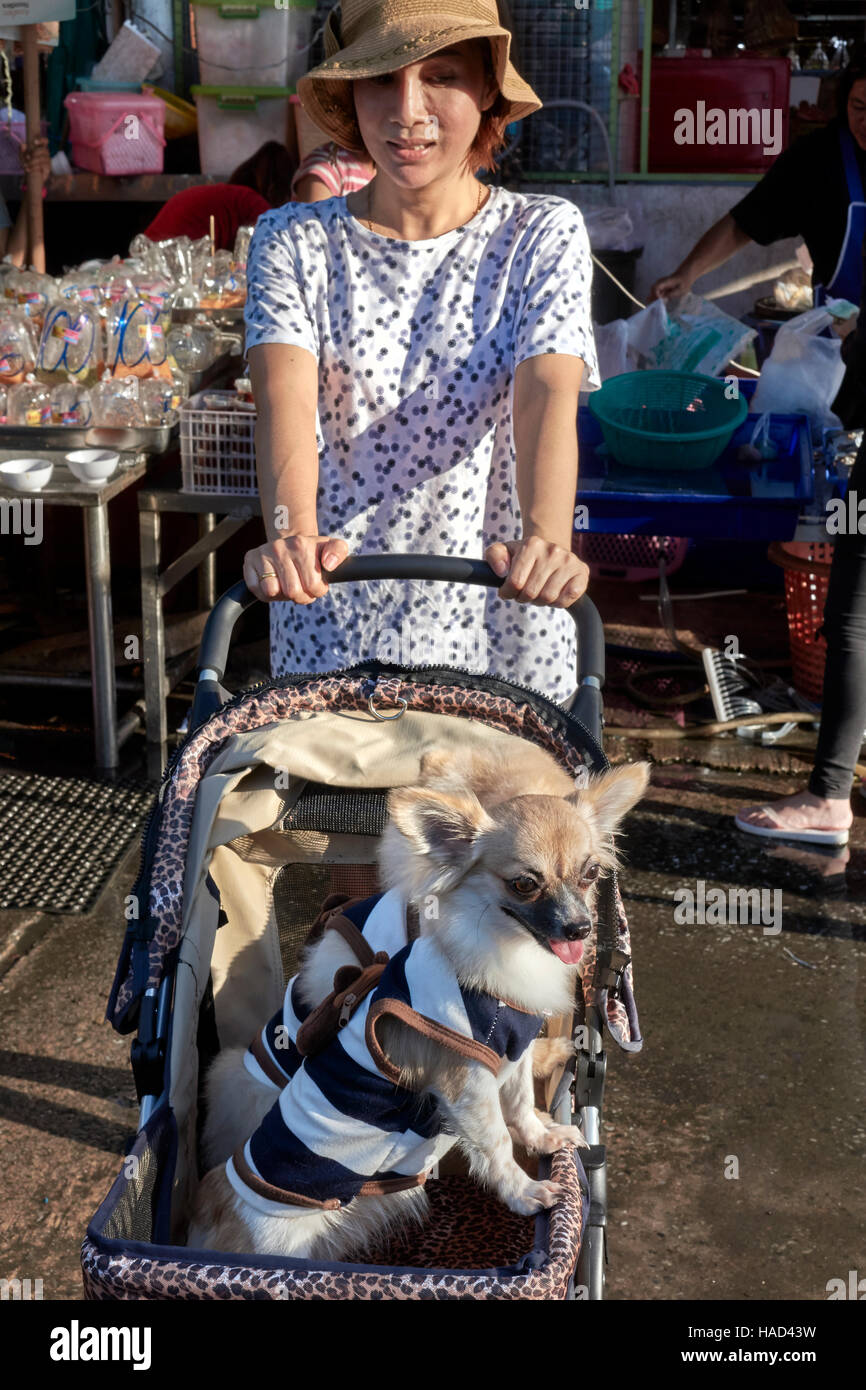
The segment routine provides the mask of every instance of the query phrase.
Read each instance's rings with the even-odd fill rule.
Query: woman
[[[185,189],[171,197],[146,229],[144,235],[154,242],[185,235],[195,241],[210,234],[210,220],[213,215],[216,249],[233,250],[239,227],[253,225],[261,214],[281,205],[289,199],[295,163],[284,146],[273,140],[265,143],[250,157],[236,168],[225,183],[206,184]]]
[[[807,789],[777,800],[768,805],[743,808],[736,816],[736,825],[748,833],[766,837],[836,845],[846,844],[853,819],[850,797],[854,771],[866,729],[866,536],[856,533],[836,536],[822,628],[827,644],[820,728],[815,760]],[[862,247],[864,271],[862,297],[856,328],[843,342],[842,350],[847,372],[832,407],[849,430],[866,428],[866,237]],[[860,499],[866,498],[866,436],[849,477],[848,491]]]
[[[689,291],[696,280],[723,264],[752,240],[763,246],[787,237],[802,236],[812,260],[816,306],[829,297],[859,303],[862,289],[861,248],[866,231],[866,51],[858,52],[841,75],[837,95],[837,117],[825,127],[799,139],[782,153],[755,187],[703,236],[673,273],[654,282],[650,299],[676,297]]]
[[[508,60],[509,33],[499,25],[495,0],[476,0],[472,23],[459,0],[437,0],[435,22],[399,0],[344,0],[341,30],[333,10],[325,30],[327,60],[297,83],[308,116],[342,147],[371,157],[377,176],[358,193],[283,208],[260,219],[250,247],[246,317],[249,366],[257,407],[257,466],[267,541],[245,557],[244,577],[253,594],[275,603],[270,616],[273,672],[331,670],[386,651],[395,660],[394,637],[465,640],[468,669],[489,670],[565,701],[574,693],[576,654],[573,622],[564,610],[585,590],[588,570],[571,551],[577,472],[576,415],[579,389],[599,386],[589,307],[591,271],[588,241],[580,212],[564,199],[484,188],[472,171],[491,166],[506,125],[541,106]],[[353,550],[483,555],[506,583],[498,590],[423,582],[327,586],[327,574]]]

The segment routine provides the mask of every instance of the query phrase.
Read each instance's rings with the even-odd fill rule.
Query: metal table
[[[251,520],[262,515],[259,496],[232,496],[182,492],[178,487],[143,488],[138,495],[141,567],[143,655],[148,773],[157,778],[166,764],[168,735],[166,699],[171,690],[196,663],[194,650],[169,673],[166,663],[165,626],[162,601],[166,594],[195,568],[199,570],[199,607],[209,611],[216,602],[216,553],[220,546]],[[199,516],[199,540],[161,571],[161,515],[166,512],[194,514]]]
[[[4,534],[15,529],[15,517],[21,520],[23,513],[15,505],[75,507],[83,510],[88,616],[93,701],[95,762],[100,769],[113,770],[119,765],[119,745],[139,720],[124,721],[125,728],[119,733],[116,704],[108,503],[140,479],[146,471],[147,457],[143,453],[123,458],[117,472],[100,487],[89,487],[78,481],[65,462],[63,454],[53,450],[6,450],[0,450],[0,462],[23,456],[42,459],[54,463],[54,471],[48,485],[39,492],[19,492],[0,480],[0,505],[2,509]],[[65,678],[11,671],[0,673],[0,682],[19,685],[61,683]]]

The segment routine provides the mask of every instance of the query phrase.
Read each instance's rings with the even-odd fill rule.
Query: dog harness
[[[343,933],[362,965],[337,970],[334,993],[314,1010],[301,1004],[296,975],[287,986],[283,1006],[252,1043],[244,1061],[253,1076],[279,1088],[276,1102],[252,1137],[225,1164],[233,1190],[259,1212],[287,1217],[338,1208],[360,1195],[377,1195],[423,1185],[437,1159],[455,1142],[453,1134],[441,1132],[443,1120],[435,1100],[400,1084],[400,1073],[383,1052],[377,1028],[390,1015],[461,1056],[481,1063],[497,1075],[505,1060],[517,1061],[537,1036],[545,1020],[492,995],[464,988],[431,935],[409,940],[406,903],[395,890],[361,900],[327,899],[309,940],[332,928]]]

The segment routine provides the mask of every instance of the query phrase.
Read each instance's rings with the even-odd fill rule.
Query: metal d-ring
[[[401,697],[398,697],[397,701],[402,707],[396,714],[388,715],[381,714],[373,705],[373,698],[371,695],[368,700],[368,710],[375,719],[385,722],[390,722],[399,718],[404,714],[407,707],[407,701]]]

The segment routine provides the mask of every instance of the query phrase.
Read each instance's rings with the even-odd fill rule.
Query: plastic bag
[[[669,303],[667,332],[664,337],[650,352],[647,366],[658,369],[693,372],[714,376],[720,374],[728,362],[736,358],[756,336],[756,332],[699,296],[688,293]]]
[[[593,326],[600,380],[604,382],[609,378],[625,373],[632,369],[627,357],[628,341],[628,321],[620,319],[606,324]]]
[[[813,301],[813,292],[811,274],[798,267],[787,271],[774,283],[773,298],[776,305],[788,310],[811,308]]]
[[[592,250],[606,250],[629,251],[635,249],[641,244],[628,211],[622,208],[601,208],[588,211],[582,214]]]
[[[845,370],[841,355],[841,339],[816,337],[816,331],[792,330],[789,324],[777,332],[771,354],[763,365],[759,381],[751,403],[752,412],[807,414],[818,427],[838,427],[842,424],[830,408],[842,382]]]

